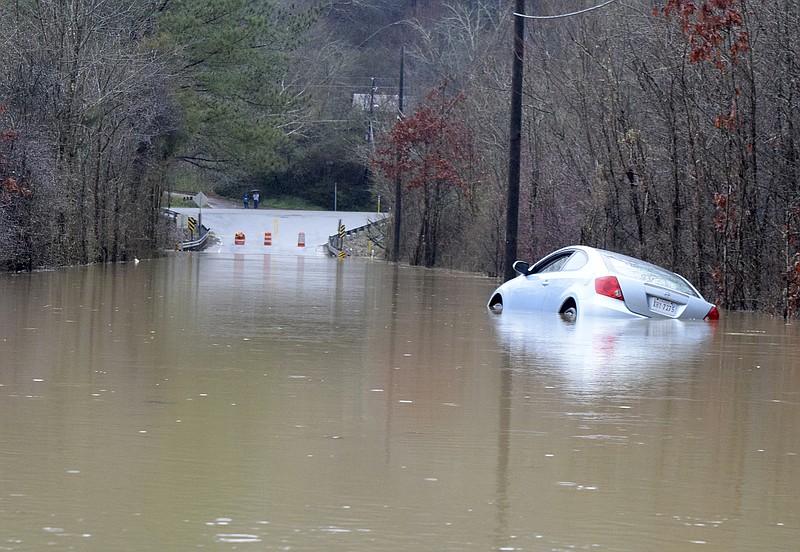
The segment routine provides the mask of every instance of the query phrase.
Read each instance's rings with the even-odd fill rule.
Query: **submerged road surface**
[[[385,213],[364,212],[249,209],[203,208],[202,213],[202,223],[219,239],[206,250],[213,252],[283,254],[318,254],[323,251],[329,236],[337,234],[340,220],[347,230],[361,227],[386,217]],[[197,219],[200,214],[198,208],[175,208],[176,212]],[[239,232],[243,233],[245,237],[243,245],[236,245],[234,236]]]

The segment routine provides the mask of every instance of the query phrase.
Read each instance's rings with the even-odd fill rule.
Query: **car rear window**
[[[629,257],[606,252],[602,254],[605,263],[612,272],[648,283],[696,297],[699,295],[688,282],[678,275],[655,265]]]

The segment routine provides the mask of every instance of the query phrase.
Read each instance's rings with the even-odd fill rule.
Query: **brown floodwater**
[[[484,306],[496,282],[482,277],[360,260],[249,255],[182,254],[135,264],[84,267],[0,277],[0,550],[69,550],[492,551],[670,551],[798,550],[800,539],[800,327],[758,315],[723,313],[720,323],[582,320],[571,324],[554,315],[496,316]]]

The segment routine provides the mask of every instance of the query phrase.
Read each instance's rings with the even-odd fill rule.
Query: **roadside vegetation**
[[[503,274],[513,3],[506,0],[263,0],[18,0],[0,3],[0,42],[5,58],[0,70],[0,270],[23,270],[78,263],[119,261],[160,251],[167,228],[160,211],[167,193],[206,191],[238,201],[246,190],[259,189],[265,206],[376,211],[400,213],[400,233],[387,235],[388,249],[404,263]],[[620,0],[577,16],[526,20],[519,242],[519,258],[530,259],[570,242],[599,246],[646,259],[686,275],[722,307],[794,316],[800,308],[800,82],[800,3],[783,0]],[[588,0],[528,0],[526,13],[540,17],[567,14],[602,3]]]

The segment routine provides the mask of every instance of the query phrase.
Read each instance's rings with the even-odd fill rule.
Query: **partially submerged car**
[[[657,318],[718,320],[719,313],[715,305],[706,301],[693,285],[682,276],[652,264],[620,254],[586,246],[571,246],[557,250],[532,265],[522,261],[516,261],[513,266],[519,275],[499,286],[491,295],[487,306],[493,311],[536,311],[560,313],[568,317],[591,315],[636,318]]]

